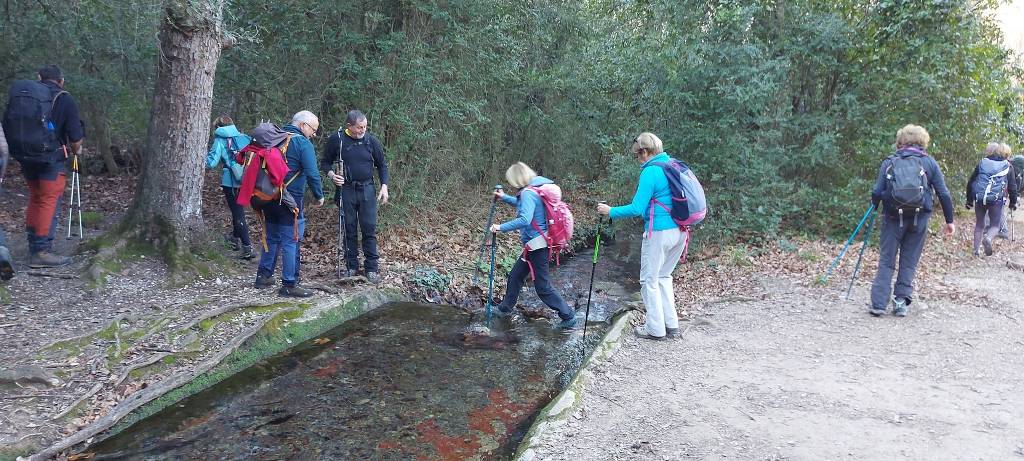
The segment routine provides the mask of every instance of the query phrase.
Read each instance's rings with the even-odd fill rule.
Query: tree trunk
[[[189,243],[205,231],[201,212],[204,162],[210,127],[210,119],[215,72],[224,40],[222,13],[225,0],[164,0],[164,14],[159,33],[159,52],[156,82],[140,181],[126,224],[131,227],[149,228],[142,237],[170,238],[180,243]],[[176,235],[144,235],[169,231]]]
[[[100,286],[106,278],[108,261],[117,261],[136,251],[155,252],[165,260],[170,270],[171,283],[184,283],[200,274],[210,274],[210,268],[191,254],[193,246],[200,243],[205,231],[201,210],[206,147],[209,136],[215,70],[223,48],[234,44],[223,32],[222,14],[225,0],[163,0],[164,13],[159,33],[157,75],[145,147],[142,156],[142,169],[132,206],[119,226],[111,232],[112,239],[97,239],[98,252],[88,272],[88,278]]]

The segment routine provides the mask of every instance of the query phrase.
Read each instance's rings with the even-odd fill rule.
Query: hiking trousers
[[[672,279],[672,273],[685,252],[690,235],[676,228],[658,231],[647,232],[641,246],[641,258],[640,275],[641,293],[646,312],[645,329],[650,336],[665,337],[666,328],[678,329],[678,317],[676,309]]]
[[[66,184],[65,165],[63,161],[48,163],[35,163],[23,162],[21,166],[29,191],[28,205],[26,209],[26,229],[29,251],[33,254],[44,251],[50,251],[52,246],[58,224],[58,213]]]
[[[258,265],[257,276],[272,277],[280,254],[282,262],[282,286],[296,286],[300,280],[300,244],[304,236],[305,218],[301,213],[297,220],[290,210],[280,205],[269,205],[263,208],[265,219],[265,232],[267,247],[262,250]]]
[[[379,272],[378,262],[379,258],[376,233],[377,215],[378,204],[376,198],[376,190],[372,181],[360,183],[346,183],[342,188],[342,199],[345,216],[345,254],[347,270],[359,270],[358,254],[359,250],[360,236],[364,260],[364,267],[367,272]]]
[[[534,278],[534,287],[539,298],[549,307],[557,312],[561,320],[568,320],[574,318],[575,312],[553,288],[549,278],[549,248],[543,248],[531,251],[516,261],[508,276],[506,294],[502,302],[498,307],[501,311],[509,312],[514,308],[527,277],[531,275],[531,265]]]
[[[979,203],[975,204],[976,221],[974,227],[973,252],[978,252],[983,238],[993,239],[999,233],[1000,229],[1004,222],[1003,216],[1003,212],[1005,205],[1004,201],[999,200],[987,205],[983,205]]]
[[[221,186],[230,211],[232,220],[232,236],[236,238],[240,239],[242,245],[251,246],[249,230],[245,216],[244,208],[237,203],[238,190],[240,189],[228,186]]]
[[[881,223],[879,265],[871,291],[871,307],[885,310],[893,296],[906,299],[908,305],[912,302],[913,288],[913,281],[924,246],[930,214],[921,212],[915,219],[904,218],[902,225],[899,218],[886,215]],[[892,279],[896,272],[895,288],[893,290]]]

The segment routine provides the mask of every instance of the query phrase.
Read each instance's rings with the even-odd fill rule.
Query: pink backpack
[[[532,227],[545,237],[550,253],[550,258],[556,259],[556,264],[561,253],[568,250],[574,227],[574,218],[568,205],[562,201],[562,191],[556,184],[545,184],[540,186],[531,186],[525,187],[540,196],[541,200],[544,205],[547,228],[547,233],[542,232],[540,226],[535,222],[531,222]]]

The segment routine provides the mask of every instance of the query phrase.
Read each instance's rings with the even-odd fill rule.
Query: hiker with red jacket
[[[642,165],[637,190],[631,202],[621,206],[611,207],[602,203],[596,208],[599,214],[608,215],[612,220],[633,217],[643,217],[645,232],[641,247],[641,259],[640,274],[641,294],[645,307],[645,325],[634,328],[634,334],[640,338],[656,340],[675,337],[678,330],[678,318],[675,302],[672,274],[681,258],[685,255],[689,240],[689,233],[682,230],[672,218],[670,206],[655,206],[656,202],[662,204],[673,204],[669,182],[665,172],[659,163],[668,163],[672,158],[664,151],[662,140],[652,133],[646,132],[636,137],[631,145],[630,150]]]
[[[6,233],[0,228],[0,279],[7,280],[14,276],[14,272],[11,257],[9,250],[6,246]],[[6,170],[9,160],[9,151],[2,125],[0,125],[0,187],[6,174]]]
[[[1007,159],[1010,149],[1003,150],[1004,143],[991,142],[986,147],[985,156],[975,168],[967,183],[965,205],[967,209],[975,207],[976,221],[974,228],[973,254],[978,257],[980,246],[984,247],[985,256],[993,255],[993,239],[999,231],[1004,219],[1003,211],[1006,204],[1006,196],[1009,196],[1009,210],[1016,210],[1018,197],[1017,175],[1013,166]]]
[[[878,268],[871,290],[869,314],[876,317],[885,314],[890,301],[894,304],[893,315],[904,318],[912,301],[914,276],[923,250],[928,228],[928,222],[934,209],[932,189],[937,194],[943,211],[946,233],[951,236],[955,230],[952,198],[938,164],[926,151],[930,140],[929,134],[922,126],[906,125],[896,133],[896,152],[882,161],[871,199],[876,209],[881,202],[884,217],[881,221],[879,261]],[[895,271],[896,275],[895,289],[891,283]],[[899,259],[897,272],[897,254]]]
[[[517,208],[517,217],[505,223],[492,225],[490,230],[494,233],[519,230],[521,242],[524,246],[524,253],[516,262],[508,275],[506,295],[495,311],[496,316],[506,317],[511,315],[527,276],[534,276],[534,287],[539,298],[549,307],[557,312],[560,320],[557,326],[565,331],[573,331],[577,326],[576,313],[553,288],[549,279],[549,267],[550,251],[542,233],[547,233],[548,227],[545,207],[540,196],[533,188],[548,187],[557,187],[551,180],[538,175],[528,166],[520,161],[509,167],[506,173],[506,178],[511,186],[520,190],[517,196],[509,196],[499,189],[494,192],[495,196],[504,202]]]
[[[83,126],[75,99],[64,88],[65,81],[61,69],[55,65],[47,65],[38,71],[38,82],[22,80],[13,83],[3,122],[11,155],[20,163],[29,191],[28,204],[26,210],[26,228],[29,247],[29,267],[38,268],[62,266],[71,263],[71,258],[51,253],[57,225],[57,216],[66,183],[65,161],[71,154],[79,155],[84,135]]]
[[[260,208],[265,221],[265,233],[267,246],[261,254],[254,286],[258,288],[268,288],[273,286],[272,278],[279,252],[282,260],[282,286],[279,291],[279,295],[294,297],[310,297],[314,292],[299,285],[300,255],[299,246],[304,237],[305,217],[303,211],[303,200],[308,181],[309,187],[317,200],[316,207],[324,204],[324,195],[314,147],[308,139],[314,136],[319,128],[318,118],[311,112],[303,110],[295,114],[291,122],[283,128],[290,137],[285,155],[288,169],[283,181],[287,184],[286,190],[296,202],[296,210],[275,201]],[[254,135],[254,140],[260,139]]]

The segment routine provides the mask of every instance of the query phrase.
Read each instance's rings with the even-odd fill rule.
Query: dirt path
[[[856,286],[849,302],[843,301],[844,282],[820,289],[797,277],[762,276],[754,278],[761,290],[749,300],[703,305],[681,327],[686,332],[679,340],[654,342],[628,337],[617,354],[598,368],[577,412],[563,425],[542,435],[536,459],[555,460],[595,459],[624,460],[731,459],[954,459],[1004,460],[1024,457],[1024,273],[1005,267],[1007,259],[1021,259],[1024,254],[1003,254],[970,263],[967,269],[945,276],[940,283],[957,289],[921,291],[907,318],[869,316],[866,312],[867,281]]]

